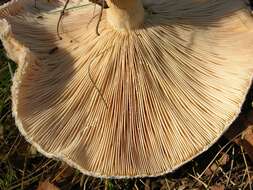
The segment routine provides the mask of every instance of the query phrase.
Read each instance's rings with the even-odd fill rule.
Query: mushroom
[[[239,114],[252,80],[253,64],[253,20],[245,3],[241,0],[165,0],[161,1],[139,0],[105,0],[109,8],[104,11],[98,28],[100,35],[96,34],[97,21],[100,8],[94,12],[94,6],[87,0],[71,1],[68,6],[58,28],[62,39],[58,39],[56,27],[64,1],[38,1],[35,8],[32,0],[13,0],[0,8],[0,37],[9,57],[19,64],[13,80],[12,92],[13,112],[17,126],[26,139],[38,149],[45,156],[59,159],[78,169],[84,174],[99,177],[130,178],[134,177],[157,176],[173,171],[209,148],[224,133]]]

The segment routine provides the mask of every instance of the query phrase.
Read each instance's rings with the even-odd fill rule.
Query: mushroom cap
[[[9,57],[19,64],[13,80],[12,92],[13,112],[17,126],[26,139],[36,147],[43,155],[63,160],[83,173],[91,176],[120,178],[135,177],[156,176],[171,172],[209,148],[224,132],[238,115],[251,83],[253,67],[253,21],[245,4],[240,0],[174,0],[157,2],[143,1],[146,8],[145,20],[142,28],[126,32],[116,31],[107,23],[105,11],[99,26],[100,36],[96,34],[98,8],[94,13],[94,6],[86,0],[72,1],[61,22],[60,29],[61,40],[57,37],[56,26],[64,2],[54,0],[49,3],[45,0],[37,1],[37,8],[32,0],[14,0],[0,7],[0,37]]]

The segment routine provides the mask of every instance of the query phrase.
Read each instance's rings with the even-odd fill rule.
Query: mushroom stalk
[[[111,26],[112,26],[117,30],[122,31],[126,31],[133,30],[139,28],[142,24],[144,20],[144,9],[141,0],[107,0],[107,3],[109,7],[107,10],[107,19]]]

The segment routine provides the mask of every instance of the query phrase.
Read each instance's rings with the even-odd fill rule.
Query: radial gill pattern
[[[37,1],[36,7],[33,0],[15,0],[0,7],[0,35],[8,54],[18,65],[12,87],[13,111],[17,125],[24,136],[46,156],[58,158],[77,168],[86,174],[103,177],[133,177],[156,176],[172,171],[205,150],[218,139],[239,113],[252,79],[253,63],[253,21],[242,0],[191,0],[143,1],[145,9],[145,21],[140,29],[124,32],[115,31],[107,22],[105,10],[98,28],[99,37],[96,33],[99,10],[86,0],[71,2],[60,23],[60,34],[62,41],[58,37],[56,27],[63,3],[59,1]]]

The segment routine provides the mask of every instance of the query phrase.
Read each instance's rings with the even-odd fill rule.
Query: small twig
[[[206,190],[208,187],[208,185],[201,180],[198,178],[200,177],[196,177],[189,173],[187,174],[198,182],[202,184]]]
[[[99,37],[100,34],[98,30],[99,30],[99,26],[101,21],[104,8],[104,0],[103,1],[103,5],[101,6],[101,10],[99,15],[98,22],[96,26],[96,33]]]
[[[200,175],[195,171],[195,166],[193,166],[192,169],[194,175],[196,176]]]
[[[84,181],[84,176],[85,178],[84,174],[82,174],[80,180],[79,179],[79,184],[80,188],[83,187]]]
[[[96,81],[93,81],[90,70],[91,64],[89,64],[88,69],[88,75],[90,79],[93,84],[93,85],[97,91],[98,91],[99,95],[103,101],[107,109],[109,108],[106,102],[106,101],[103,96],[100,90],[97,86],[95,82]]]
[[[31,177],[28,179],[22,182],[25,184],[33,183],[34,182],[38,180],[38,176],[39,178],[42,174],[43,176],[43,173],[39,173],[38,175]],[[20,189],[18,187],[22,186],[21,185],[21,183],[14,185],[9,188],[8,190]]]
[[[135,180],[134,188],[137,190],[139,190],[139,189],[137,185]]]
[[[170,186],[168,182],[167,178],[165,178],[166,186],[168,190],[171,190]]]
[[[222,167],[220,167],[220,163],[216,161],[214,161],[217,166],[217,168],[213,172],[208,182],[208,189],[210,185],[213,178],[219,169],[223,174],[225,176],[228,180],[228,178],[227,174],[223,171]],[[220,159],[223,159],[224,155],[228,153],[233,146],[231,145],[225,153],[225,154],[222,155]],[[231,183],[235,184],[232,182],[231,182]]]
[[[232,158],[230,167],[228,180],[226,184],[226,186],[228,186],[231,179],[231,176],[234,164],[234,159],[235,151],[233,146],[232,153]]]
[[[38,169],[28,175],[24,177],[24,182],[25,180],[30,178],[38,172],[43,169],[52,162],[54,161],[52,160],[50,160],[43,165],[44,166],[38,167]],[[17,183],[22,180],[19,180],[15,182],[11,185],[17,186],[14,184],[18,184],[16,183],[20,184],[21,183]],[[48,167],[50,168],[54,166],[55,165]],[[45,172],[41,172],[39,173],[43,173]]]
[[[63,17],[68,4],[69,4],[69,1],[71,0],[67,0],[62,11],[60,12],[60,16],[57,23],[57,35],[61,41],[62,39],[62,38],[59,33],[59,29],[60,23]]]
[[[150,189],[150,187],[144,182],[140,179],[139,179],[141,183],[145,186],[145,189]]]
[[[105,179],[105,186],[104,190],[108,190],[108,179]]]
[[[206,171],[212,164],[223,150],[229,145],[231,144],[229,143],[231,143],[242,134],[242,132],[236,136],[223,146],[218,152],[212,160],[207,166],[204,170],[198,177],[199,178],[201,178],[204,174]]]
[[[15,150],[19,144],[21,140],[20,135],[21,134],[18,134],[15,140],[14,141],[14,142],[8,152],[5,156],[6,157],[2,160],[5,160],[10,156],[8,155],[12,152],[13,148]]]
[[[69,166],[65,166],[53,179],[53,180],[50,181],[53,183],[64,173],[64,172],[68,167]]]
[[[1,116],[0,120],[0,124],[11,112],[11,110],[9,110],[2,116]]]
[[[222,167],[219,166],[218,168],[226,178],[228,180],[229,180],[229,176],[225,173],[227,172],[224,172],[224,169],[223,171]],[[236,185],[230,178],[230,182],[233,186]]]
[[[244,151],[242,145],[240,145],[241,150],[243,158],[246,168],[247,175],[248,177],[248,181],[245,186],[244,189],[246,188],[249,183],[249,189],[252,190],[251,179],[249,172],[249,170],[247,162]]]
[[[98,15],[97,13],[95,16],[94,12],[92,17],[87,24],[87,29],[91,23]]]
[[[21,187],[22,190],[24,189],[24,181],[27,164],[27,161],[28,151],[26,151],[24,163],[23,168],[22,174]]]
[[[86,190],[86,186],[88,182],[89,177],[87,177],[84,183],[83,190]]]

